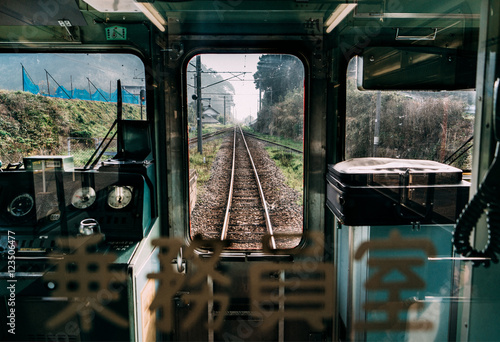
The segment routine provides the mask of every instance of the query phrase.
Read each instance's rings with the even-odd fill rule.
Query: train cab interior
[[[500,95],[500,1],[493,0],[50,0],[3,0],[0,4],[0,323],[0,341],[499,341],[500,173]]]

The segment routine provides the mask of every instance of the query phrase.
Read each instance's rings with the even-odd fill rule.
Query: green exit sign
[[[127,38],[127,30],[125,27],[114,26],[106,28],[106,36],[107,40],[126,40]]]

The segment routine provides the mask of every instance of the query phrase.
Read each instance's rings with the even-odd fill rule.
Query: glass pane
[[[0,61],[0,159],[4,164],[21,162],[23,157],[38,155],[73,155],[76,168],[83,166],[102,141],[117,116],[117,79],[122,82],[123,120],[139,120],[146,119],[146,111],[144,94],[145,86],[144,65],[138,57],[132,55],[88,54],[1,54]],[[112,141],[102,157],[106,159],[116,154],[116,143]]]
[[[448,164],[466,170],[471,170],[471,152],[473,127],[475,110],[475,91],[470,90],[462,91],[438,91],[434,92],[414,91],[359,91],[356,87],[357,58],[350,61],[347,78],[348,86],[347,90],[346,139],[346,159],[362,157],[382,157],[408,159],[418,159],[431,160]]]
[[[349,282],[348,269],[341,266],[339,276],[339,287],[342,293],[349,297],[345,300],[350,304],[347,309],[341,311],[341,318],[346,319],[349,311],[353,318],[350,334],[352,340],[377,341],[451,341],[449,327],[451,316],[456,314],[455,302],[459,284],[454,276],[455,268],[452,251],[452,239],[453,225],[422,225],[418,231],[410,226],[387,226],[367,227],[359,226],[346,229],[342,234],[349,234],[353,242],[354,250],[349,252],[342,246],[341,256],[352,263],[352,283]]]
[[[298,244],[303,228],[302,208],[303,180],[303,124],[304,68],[302,63],[297,57],[289,55],[235,54],[203,54],[192,59],[187,66],[187,81],[188,121],[190,160],[190,190],[191,238],[198,236],[204,239],[226,239],[231,249],[261,249],[263,235],[274,235],[270,240],[270,246],[278,248],[292,248]],[[234,187],[230,210],[227,207],[230,190],[234,140],[236,144]],[[242,132],[257,170],[253,172],[242,136]],[[261,181],[262,192],[258,193],[257,178]],[[266,203],[269,219],[264,215],[266,210],[262,204]]]
[[[339,253],[338,285],[340,296],[340,316],[345,325],[345,334],[351,340],[378,341],[446,341],[455,339],[459,292],[463,290],[459,281],[461,269],[452,242],[455,221],[468,200],[469,186],[467,173],[471,168],[472,141],[475,110],[475,91],[359,91],[356,87],[357,61],[355,57],[349,64],[347,78],[346,127],[346,160],[333,166],[329,171],[327,192],[331,209],[342,221],[346,228],[338,230]]]

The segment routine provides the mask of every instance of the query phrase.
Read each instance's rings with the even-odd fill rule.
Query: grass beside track
[[[300,198],[297,202],[298,206],[303,204],[303,166],[302,155],[287,152],[282,149],[273,147],[267,147],[266,149],[269,154],[270,158],[275,161],[276,165],[280,168],[286,180],[286,185],[298,192],[300,194]]]
[[[190,149],[189,154],[189,169],[196,169],[198,177],[197,182],[197,189],[200,193],[203,187],[210,177],[212,164],[217,154],[222,143],[222,139],[217,139],[203,143],[203,154],[198,153],[196,148]]]

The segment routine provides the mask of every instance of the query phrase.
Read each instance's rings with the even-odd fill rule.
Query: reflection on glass
[[[449,341],[449,330],[450,318],[457,312],[453,302],[459,287],[455,274],[451,242],[453,225],[422,225],[419,230],[412,230],[410,226],[351,227],[350,233],[355,249],[351,252],[352,270],[351,296],[356,296],[347,301],[350,305],[347,310],[353,313],[355,320],[350,330],[350,336],[355,340],[362,339],[368,341],[395,340],[414,341]],[[347,278],[339,283],[341,293],[346,291]],[[342,278],[349,270],[341,267],[339,271]],[[436,256],[442,257],[436,261]]]
[[[24,157],[36,155],[73,155],[76,168],[84,165],[102,140],[117,116],[117,81],[122,80],[123,119],[130,120],[146,119],[144,92],[145,88],[144,64],[137,56],[122,54],[47,54],[0,54],[0,122],[9,123],[0,127],[2,134],[0,141],[0,159],[5,167],[10,163],[18,163]],[[103,158],[108,158],[116,154],[116,143],[112,141]]]
[[[458,292],[461,285],[458,280],[460,271],[453,252],[452,239],[455,218],[463,206],[462,199],[467,198],[468,184],[463,183],[461,170],[454,171],[458,184],[437,179],[445,173],[439,169],[434,180],[418,183],[423,173],[407,161],[403,163],[396,159],[415,159],[419,162],[430,160],[451,165],[463,170],[471,170],[471,144],[475,111],[475,91],[448,91],[432,92],[410,91],[360,91],[356,89],[356,58],[348,66],[347,83],[345,159],[368,160],[372,162],[381,160],[367,157],[395,158],[388,160],[394,166],[385,168],[365,168],[366,179],[359,187],[359,198],[370,193],[367,188],[376,192],[384,188],[396,191],[399,195],[392,198],[385,196],[370,197],[373,204],[357,208],[364,218],[381,213],[384,223],[369,222],[339,230],[339,286],[340,316],[346,326],[347,334],[351,340],[377,341],[447,341],[455,338]],[[425,215],[416,215],[406,224],[397,223],[404,216],[400,210],[396,216],[390,209],[407,207],[411,200],[428,209]],[[428,220],[429,224],[422,223],[445,207],[441,199],[451,200],[451,215],[441,222],[436,219]],[[379,202],[388,204],[383,210],[372,211]],[[405,172],[398,173],[397,163],[408,166]],[[458,185],[460,195],[445,192]],[[427,192],[424,198],[418,198],[418,190]],[[386,183],[394,174],[396,178],[392,184]],[[407,183],[401,182],[406,176],[411,178]],[[377,189],[375,183],[385,184]],[[354,186],[344,191],[353,191]]]
[[[445,91],[435,92],[413,91],[358,91],[356,87],[356,59],[352,59],[349,65],[347,77],[346,132],[346,158],[371,157],[383,157],[407,159],[419,159],[432,160],[449,164],[464,170],[471,170],[471,149],[474,117],[475,113],[475,91]]]

